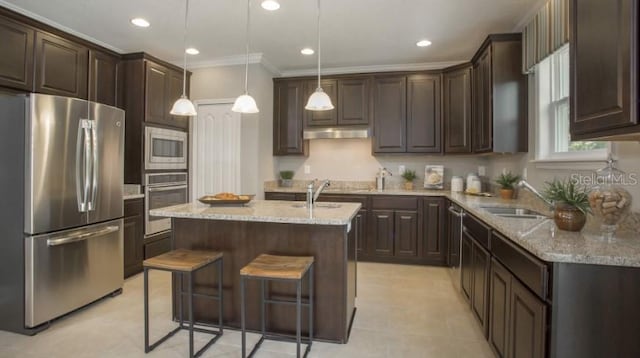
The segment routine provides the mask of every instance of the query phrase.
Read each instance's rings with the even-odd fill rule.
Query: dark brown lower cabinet
[[[142,262],[144,258],[143,250],[144,222],[144,199],[132,199],[124,201],[124,243],[123,247],[124,267],[124,274],[125,278],[142,271]]]
[[[490,288],[491,292],[490,305],[491,315],[490,319],[489,342],[496,353],[499,357],[520,358],[540,358],[545,357],[546,345],[546,327],[547,305],[538,298],[501,264],[494,258],[491,263]]]
[[[447,262],[447,254],[448,250],[447,239],[445,232],[445,222],[446,218],[445,211],[445,199],[440,197],[422,198],[422,226],[421,230],[422,244],[422,257],[428,261],[428,263],[436,265],[445,265]]]
[[[144,251],[144,260],[167,252],[171,250],[171,231],[167,231],[151,237],[145,238]]]
[[[488,313],[489,285],[488,287],[490,263],[491,258],[489,252],[486,250],[476,242],[472,240],[472,268],[473,274],[471,304],[472,310],[476,317],[480,322],[483,328],[483,332],[487,337],[488,329]]]
[[[357,254],[360,255],[367,252],[367,237],[368,237],[367,233],[368,229],[367,222],[367,210],[360,210],[356,216],[357,220],[356,221],[356,228],[355,226],[357,241],[356,246]]]
[[[467,301],[471,301],[472,291],[472,282],[473,278],[472,261],[472,255],[473,249],[471,236],[463,233],[461,243],[462,246],[461,251],[462,256],[461,259],[461,284],[462,292]]]
[[[541,301],[514,277],[512,281],[510,297],[510,310],[508,336],[508,353],[507,357],[520,358],[541,358],[545,356],[546,326],[546,305]]]
[[[509,325],[511,283],[512,275],[496,260],[492,258],[490,280],[490,318],[489,341],[490,344],[499,357],[507,357],[507,349]]]
[[[371,227],[369,238],[372,245],[371,246],[372,254],[378,256],[393,256],[394,252],[394,214],[393,210],[372,210],[370,223]]]
[[[417,257],[418,253],[418,244],[417,235],[418,213],[415,211],[396,211],[394,214],[394,220],[395,224],[394,231],[394,243],[395,249],[394,256]]]

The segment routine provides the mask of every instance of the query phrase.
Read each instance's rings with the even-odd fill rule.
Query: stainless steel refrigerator
[[[7,247],[13,257],[0,257],[0,290],[5,291],[7,300],[0,309],[0,321],[9,319],[12,324],[0,323],[0,328],[25,333],[34,333],[53,319],[92,302],[104,296],[121,290],[123,283],[123,195],[124,110],[79,99],[38,94],[18,95],[5,94],[0,96],[0,162],[3,171],[0,186],[3,196],[7,201],[0,206],[0,250]],[[16,311],[20,311],[22,327],[17,322]],[[17,225],[23,227],[18,234]]]

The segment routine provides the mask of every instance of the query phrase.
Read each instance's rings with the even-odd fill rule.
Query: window
[[[570,114],[569,109],[569,45],[565,45],[537,65],[535,70],[537,95],[537,119],[537,137],[536,160],[545,161],[576,161],[603,160],[607,157],[610,147],[608,142],[580,141],[571,141],[569,129]]]

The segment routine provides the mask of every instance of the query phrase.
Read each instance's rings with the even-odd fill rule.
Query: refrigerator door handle
[[[89,149],[87,142],[89,138],[89,128],[90,124],[87,119],[80,119],[78,127],[76,146],[76,195],[79,212],[87,212],[88,181],[87,179],[89,154],[88,153]]]
[[[95,203],[98,186],[98,166],[99,168],[98,145],[97,126],[94,119],[91,123],[91,163],[92,170],[91,189],[91,194],[88,205],[88,211],[93,211],[96,207]]]
[[[118,231],[120,228],[117,226],[109,226],[105,228],[94,232],[86,233],[74,236],[66,237],[55,239],[47,239],[47,246],[58,246],[86,240],[94,237],[106,235]]]

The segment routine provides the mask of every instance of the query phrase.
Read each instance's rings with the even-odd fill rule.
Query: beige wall
[[[416,183],[421,183],[424,179],[424,168],[426,164],[437,165],[445,165],[445,182],[449,183],[451,176],[456,175],[463,176],[472,171],[477,173],[479,165],[488,166],[489,162],[483,157],[455,156],[399,155],[371,156],[371,139],[319,139],[310,141],[309,157],[281,157],[278,161],[278,170],[295,170],[295,179],[307,180],[328,178],[334,180],[361,181],[374,181],[376,173],[379,167],[387,167],[394,175],[388,180],[402,182],[398,174],[398,165],[405,165],[406,169],[414,169],[418,175]],[[304,174],[304,165],[310,165],[311,174]]]
[[[243,193],[252,194],[257,194],[260,199],[263,195],[263,181],[275,179],[274,172],[275,160],[272,154],[273,98],[273,86],[272,81],[273,75],[260,64],[252,64],[249,70],[249,92],[257,102],[260,113],[242,115],[241,134],[241,189]],[[190,92],[192,101],[203,100],[234,99],[244,92],[244,66],[226,66],[195,69],[191,78]]]

